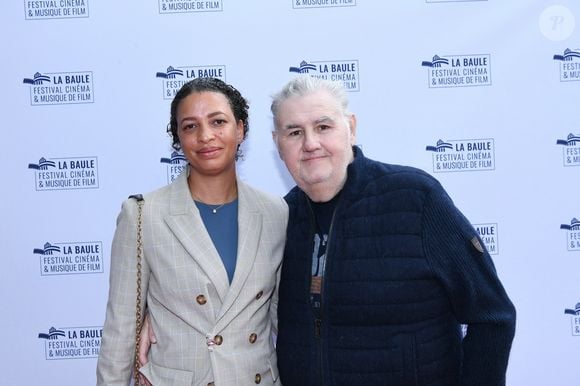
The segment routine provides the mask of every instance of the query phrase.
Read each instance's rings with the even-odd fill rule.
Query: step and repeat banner
[[[108,288],[110,244],[121,202],[130,194],[147,192],[171,182],[185,167],[183,155],[172,151],[166,130],[170,102],[180,86],[192,78],[213,76],[235,85],[250,102],[250,131],[237,169],[242,179],[266,191],[283,196],[293,185],[273,145],[271,135],[270,97],[287,81],[299,73],[343,82],[358,120],[358,142],[367,156],[384,162],[411,165],[425,170],[438,178],[480,234],[518,311],[517,331],[508,372],[508,385],[580,385],[577,373],[580,344],[580,30],[580,1],[419,0],[389,1],[351,0],[153,0],[139,1],[76,0],[12,1],[3,5],[0,17],[3,86],[1,91],[2,131],[2,213],[0,286],[1,290],[2,385],[94,385]]]

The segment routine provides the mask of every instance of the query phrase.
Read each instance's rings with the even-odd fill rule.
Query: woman
[[[248,104],[236,89],[218,79],[199,78],[185,84],[172,100],[170,123],[167,130],[172,136],[174,148],[182,150],[188,161],[187,169],[171,184],[144,196],[143,229],[142,297],[147,306],[150,321],[158,341],[151,347],[147,364],[139,370],[153,385],[189,385],[278,384],[275,349],[271,337],[276,324],[277,280],[282,257],[288,212],[284,200],[255,190],[238,179],[235,166],[240,146],[248,131]],[[109,298],[97,370],[97,385],[126,384],[130,382],[135,339],[137,202],[130,198],[123,203],[112,245]]]

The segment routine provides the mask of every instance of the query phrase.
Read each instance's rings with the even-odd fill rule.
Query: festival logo
[[[568,48],[565,50],[563,55],[558,54],[553,56],[553,59],[560,62],[560,82],[576,81],[580,81],[580,49],[573,50]]]
[[[556,143],[559,145],[563,145],[563,166],[580,166],[580,135],[569,133],[566,139],[558,139]]]
[[[486,248],[490,255],[495,255],[499,254],[498,235],[498,228],[497,223],[485,223],[481,224],[472,224],[478,233]]]
[[[103,264],[102,241],[95,241],[93,242],[82,242],[52,243],[46,242],[42,248],[34,248],[33,253],[40,256],[40,272],[42,276],[74,274],[103,273]]]
[[[490,62],[490,54],[481,54],[479,55],[469,55],[443,56],[435,55],[431,61],[423,61],[422,66],[428,68],[428,76],[429,88],[463,87],[484,86],[489,86],[492,84]]]
[[[198,12],[216,12],[223,11],[223,4],[222,0],[207,1],[181,0],[159,0],[159,14],[177,13]]]
[[[568,251],[580,251],[580,222],[577,218],[573,218],[569,224],[561,224],[559,228],[567,231],[567,247]]]
[[[440,139],[437,142],[435,146],[426,146],[426,151],[433,151],[433,172],[437,173],[444,172],[477,171],[495,170],[495,152],[494,139],[488,138],[484,139],[452,140],[446,142]]]
[[[37,338],[45,340],[45,360],[75,359],[98,358],[102,334],[102,327],[81,327],[59,328],[51,327],[47,333],[39,333]]]
[[[186,167],[187,161],[186,157],[182,154],[176,151],[172,152],[170,159],[161,157],[160,162],[167,165],[167,182],[170,183],[174,181],[181,173]]]
[[[572,315],[571,319],[572,335],[575,336],[580,336],[580,303],[577,303],[574,309],[565,309],[564,313],[568,315]]]
[[[294,9],[315,8],[345,7],[351,7],[356,6],[356,0],[291,0]]]
[[[54,190],[87,189],[92,189],[99,188],[99,181],[97,157],[56,158],[48,159],[42,157],[37,164],[30,163],[27,168],[35,170],[35,186],[37,191]]]
[[[223,65],[208,65],[206,66],[183,66],[177,67],[169,66],[165,72],[157,72],[155,77],[163,79],[163,99],[171,100],[183,85],[189,81],[198,78],[210,77],[217,78],[225,82],[226,80],[226,67]]]
[[[293,66],[289,67],[289,72],[304,74],[308,74],[313,77],[333,81],[342,82],[347,91],[360,91],[359,82],[359,64],[358,60],[344,60],[322,61],[316,61],[308,62],[304,60],[296,67]]]
[[[85,18],[89,17],[89,0],[58,0],[42,0],[34,1],[24,0],[25,12],[25,20],[51,19],[74,18]]]
[[[54,105],[71,104],[94,103],[93,84],[93,74],[89,71],[83,72],[49,73],[43,74],[39,72],[35,73],[33,78],[24,78],[22,83],[30,85],[30,102],[32,106],[39,105]]]

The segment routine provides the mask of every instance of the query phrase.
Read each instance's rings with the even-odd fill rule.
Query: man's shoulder
[[[392,187],[396,187],[404,189],[409,188],[413,188],[425,190],[430,190],[435,186],[439,185],[438,180],[424,170],[411,166],[385,163],[369,159],[365,166],[366,171],[364,172],[367,182],[371,184],[386,184]]]

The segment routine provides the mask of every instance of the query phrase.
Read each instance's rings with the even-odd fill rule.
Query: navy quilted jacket
[[[384,164],[365,158],[360,148],[354,147],[355,159],[348,167],[348,177],[336,208],[330,231],[320,319],[315,318],[309,298],[314,220],[307,196],[296,187],[285,196],[291,210],[279,294],[279,331],[277,349],[281,381],[284,386],[388,385],[393,386],[497,386],[505,384],[505,373],[515,328],[515,310],[497,276],[493,263],[472,226],[454,205],[439,183],[427,173],[414,168]],[[468,325],[467,334],[463,339],[461,324]]]

